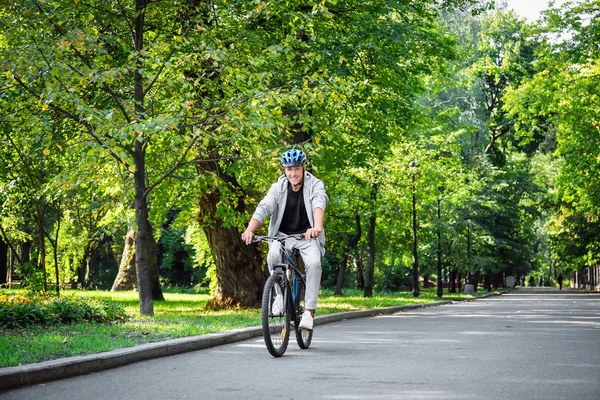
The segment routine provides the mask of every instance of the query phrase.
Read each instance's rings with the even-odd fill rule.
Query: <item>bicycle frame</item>
[[[302,316],[298,312],[297,306],[300,294],[299,291],[301,281],[304,287],[306,287],[306,276],[299,269],[298,264],[285,248],[282,245],[282,252],[286,263],[274,266],[274,273],[278,273],[277,269],[282,269],[279,273],[285,273],[288,282],[285,286],[284,299],[284,305],[291,301],[291,307],[292,313],[291,318],[294,323],[298,323],[298,319]],[[288,288],[290,289],[290,293],[288,294]]]

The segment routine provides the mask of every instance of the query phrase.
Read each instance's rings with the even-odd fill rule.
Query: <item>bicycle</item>
[[[273,272],[266,282],[264,288],[262,300],[262,327],[265,344],[270,354],[275,357],[281,357],[287,349],[291,326],[294,329],[298,346],[302,349],[308,349],[312,341],[313,331],[298,328],[304,309],[304,300],[306,284],[306,276],[301,271],[298,264],[299,252],[294,249],[293,256],[285,249],[284,242],[289,238],[304,239],[304,234],[274,237],[266,236],[254,236],[253,242],[275,241],[280,244],[284,262],[273,266]],[[283,296],[283,313],[273,314],[273,306],[278,293]]]

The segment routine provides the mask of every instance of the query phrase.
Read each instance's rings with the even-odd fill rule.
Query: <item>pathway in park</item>
[[[533,288],[512,291],[500,296],[377,317],[354,319],[317,326],[311,349],[301,351],[292,341],[284,357],[277,359],[269,356],[261,338],[134,364],[114,369],[0,393],[0,399],[54,400],[141,399],[370,399],[570,399],[600,399],[600,294]]]

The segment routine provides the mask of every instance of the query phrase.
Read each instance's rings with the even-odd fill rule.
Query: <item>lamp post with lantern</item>
[[[445,191],[443,186],[438,186],[439,195],[437,201],[437,215],[438,219],[437,242],[437,273],[438,277],[437,296],[441,298],[443,295],[443,290],[442,285],[443,281],[442,272],[441,247],[441,207],[442,193]]]
[[[413,285],[413,289],[412,293],[414,297],[419,297],[420,294],[419,279],[418,246],[417,233],[417,225],[416,202],[416,179],[417,167],[416,162],[412,161],[408,164],[412,174],[412,231],[413,253],[413,265],[412,269]]]

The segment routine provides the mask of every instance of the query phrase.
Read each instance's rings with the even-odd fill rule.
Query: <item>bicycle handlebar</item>
[[[253,238],[252,243],[263,242],[263,241],[272,240],[276,240],[280,242],[282,242],[286,240],[286,239],[293,238],[299,240],[301,240],[305,238],[305,234],[301,234],[287,235],[283,234],[285,235],[273,236],[265,236],[253,235]]]

